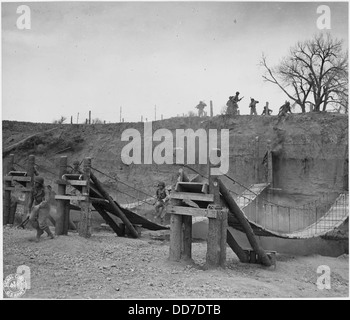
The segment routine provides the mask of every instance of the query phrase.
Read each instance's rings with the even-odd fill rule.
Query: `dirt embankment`
[[[280,119],[276,116],[241,116],[233,118],[218,116],[211,119],[194,117],[165,119],[153,123],[153,132],[161,128],[168,128],[174,135],[173,145],[176,145],[175,129],[193,129],[204,128],[229,129],[230,140],[229,151],[229,170],[228,175],[247,186],[254,183],[266,181],[266,172],[263,161],[270,140],[273,157],[273,190],[269,196],[271,201],[285,205],[300,205],[316,200],[325,194],[334,200],[337,195],[344,190],[348,175],[348,119],[347,115],[331,113],[290,114],[284,119]],[[135,128],[140,132],[142,147],[144,123],[116,123],[114,124],[80,125],[59,125],[58,129],[35,136],[13,150],[17,169],[25,168],[28,155],[34,153],[40,174],[44,176],[47,184],[51,184],[56,191],[57,168],[60,156],[66,155],[70,164],[76,159],[82,161],[84,157],[92,157],[92,165],[109,176],[94,172],[106,186],[113,197],[120,203],[134,202],[138,198],[145,198],[154,194],[157,181],[162,180],[169,184],[175,183],[179,165],[134,164],[126,165],[121,159],[121,150],[129,142],[121,141],[121,136],[125,129]],[[8,148],[29,136],[57,127],[57,124],[49,124],[3,121],[3,149]],[[230,189],[238,193],[243,191],[242,187],[226,179],[225,182]],[[195,168],[206,174],[205,165],[196,165]],[[133,189],[115,180],[123,181],[145,193]],[[153,142],[154,149],[160,142]]]

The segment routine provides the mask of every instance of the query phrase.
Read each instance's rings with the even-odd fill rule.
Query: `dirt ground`
[[[39,243],[34,242],[35,231],[5,227],[3,234],[3,259],[4,277],[15,272],[19,265],[29,265],[31,272],[31,288],[23,295],[23,299],[226,299],[249,298],[316,298],[349,297],[349,266],[348,255],[343,255],[337,258],[326,257],[317,255],[305,257],[301,257],[277,254],[277,266],[268,268],[255,264],[242,264],[228,246],[227,250],[227,266],[224,268],[205,270],[206,242],[194,242],[192,246],[193,262],[168,262],[169,244],[167,235],[168,231],[154,232],[143,230],[141,239],[121,238],[106,230],[97,232],[89,239],[80,238],[76,232],[70,232],[68,236],[59,236],[52,240],[44,235]],[[318,276],[317,267],[321,265],[328,265],[331,271],[331,289],[318,289],[316,283]]]

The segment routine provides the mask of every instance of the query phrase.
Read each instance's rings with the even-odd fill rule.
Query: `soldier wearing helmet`
[[[44,183],[44,178],[40,176],[36,176],[34,179],[34,186],[32,191],[30,200],[29,205],[29,212],[27,216],[33,227],[37,230],[36,241],[37,242],[39,241],[40,237],[45,231],[51,239],[54,237],[48,226],[47,221],[49,214],[49,210],[50,208],[45,196]]]
[[[72,174],[82,174],[82,171],[80,169],[80,162],[77,160],[76,159],[73,163],[73,167],[69,173]]]
[[[159,182],[157,186],[158,187],[156,193],[157,201],[156,199],[155,207],[156,213],[155,218],[160,218],[162,223],[164,222],[164,218],[165,214],[164,210],[167,203],[170,195],[168,190],[165,187],[165,183],[163,182]]]

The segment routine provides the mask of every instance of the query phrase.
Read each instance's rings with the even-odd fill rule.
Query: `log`
[[[136,238],[140,237],[139,236],[138,233],[130,222],[119,207],[118,207],[108,193],[103,187],[99,180],[97,179],[93,173],[90,173],[90,177],[97,189],[101,194],[109,203],[114,212],[118,215],[125,225],[130,231],[131,235]]]
[[[86,200],[81,202],[81,217],[79,225],[79,235],[83,237],[87,238],[91,237],[92,232],[91,231],[91,215],[90,202],[89,195],[90,189],[91,162],[91,158],[86,157],[88,158],[84,158],[84,165],[83,172],[84,172],[83,176],[85,181],[87,181],[87,185],[82,187],[82,194],[83,196],[87,196]]]
[[[246,263],[250,262],[249,261],[247,254],[245,252],[239,245],[234,238],[232,234],[232,232],[230,229],[233,227],[228,227],[227,230],[227,243],[231,248],[237,256],[241,262]]]
[[[233,199],[225,186],[219,177],[218,179],[220,191],[228,206],[232,214],[236,216],[237,219],[243,228],[246,235],[250,244],[255,252],[257,253],[262,264],[267,266],[271,266],[271,262],[264,250],[260,247],[255,237],[253,230],[244,215],[244,214]]]
[[[183,230],[183,235],[182,250],[181,257],[186,260],[190,260],[192,257],[192,249],[191,251],[192,243],[192,216],[182,216]]]
[[[4,198],[3,217],[3,225],[5,225],[9,223],[11,224],[10,219],[11,221],[11,189],[9,189],[11,186],[11,181],[6,181],[5,179],[5,193]],[[6,174],[11,171],[12,171],[13,167],[14,159],[14,155],[10,154],[7,164],[6,170]]]
[[[118,236],[123,236],[124,234],[123,230],[119,227],[116,223],[108,214],[102,207],[95,203],[93,206],[106,222],[113,230]]]
[[[57,200],[57,217],[55,227],[55,234],[58,235],[64,235],[65,219],[66,209],[65,200]],[[59,167],[59,171],[58,175],[60,179],[66,172],[67,168],[67,158],[66,156],[61,156],[60,158]],[[61,196],[65,195],[66,190],[66,186],[63,184],[58,184],[58,187],[57,196]]]
[[[178,261],[181,259],[182,243],[182,215],[172,214],[170,220],[170,231],[171,229],[170,235],[169,256],[169,260],[172,261]]]

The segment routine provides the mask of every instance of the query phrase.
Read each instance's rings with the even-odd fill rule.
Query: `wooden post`
[[[89,119],[88,123],[91,124],[91,111],[89,111]]]
[[[71,116],[71,124],[73,124],[73,116]]]
[[[211,99],[210,102],[210,117],[213,117],[213,103]]]
[[[90,177],[92,181],[95,185],[97,189],[101,194],[109,203],[114,212],[118,215],[130,232],[133,237],[138,238],[139,234],[138,233],[130,222],[119,207],[116,205],[114,201],[110,196],[105,190],[100,182],[94,175],[91,171],[90,173]]]
[[[182,243],[182,215],[175,214],[171,214],[170,223],[170,231],[171,229],[170,235],[169,256],[169,260],[172,261],[178,261],[181,259]]]
[[[34,155],[30,155],[28,159],[27,166],[27,176],[31,178],[31,181],[26,183],[26,187],[28,190],[32,190],[34,185],[34,171],[35,157]],[[31,193],[30,191],[26,191],[25,196],[25,200],[24,215],[23,219],[28,214],[30,210],[29,206],[31,198]]]
[[[232,214],[234,214],[244,230],[249,242],[253,249],[258,255],[260,260],[264,265],[268,266],[272,265],[270,260],[263,249],[259,245],[256,239],[253,231],[249,223],[245,217],[243,213],[236,203],[232,198],[228,190],[220,179],[218,179],[219,187],[221,193],[228,206],[228,207]]]
[[[183,236],[182,249],[181,258],[188,260],[192,258],[192,216],[187,216],[183,215],[182,217],[183,231]]]
[[[65,230],[64,229],[65,225],[66,205],[65,200],[57,200],[57,218],[55,226],[55,234],[58,235],[63,235]],[[59,164],[59,168],[58,179],[60,180],[65,173],[66,175],[67,169],[67,156],[61,156],[60,159]],[[66,185],[62,184],[58,184],[58,190],[57,195],[65,195],[66,193]]]
[[[10,224],[11,224],[10,220],[11,220],[10,216],[11,200],[11,190],[6,188],[10,188],[12,184],[11,185],[11,181],[5,181],[4,185],[5,187],[4,203],[3,212],[3,225]],[[10,154],[8,159],[5,176],[6,175],[11,171],[13,170],[14,156],[13,154]]]
[[[227,230],[227,212],[222,210],[220,203],[220,199],[218,182],[218,178],[215,176],[209,176],[209,192],[214,195],[214,206],[217,210],[217,218],[209,218],[207,245],[206,265],[208,268],[213,267],[219,267],[217,266],[225,267],[226,261],[226,252]]]
[[[89,197],[91,166],[91,158],[87,157],[88,158],[84,158],[83,167],[83,173],[84,179],[87,183],[87,185],[82,187],[82,195],[87,197],[86,198],[85,200],[81,202],[81,211],[79,227],[79,235],[83,237],[87,238],[91,237],[91,218],[90,197]]]
[[[216,267],[220,266],[224,268],[226,263],[226,252],[227,230],[227,211],[222,210],[220,196],[218,180],[218,176],[211,175],[211,166],[210,159],[208,159],[209,194],[210,193],[214,195],[214,203],[213,207],[217,210],[217,218],[209,218],[207,245],[206,267]],[[214,149],[209,151],[212,152],[218,153],[217,156],[220,156],[220,149]],[[220,164],[217,164],[216,167],[220,167]]]

